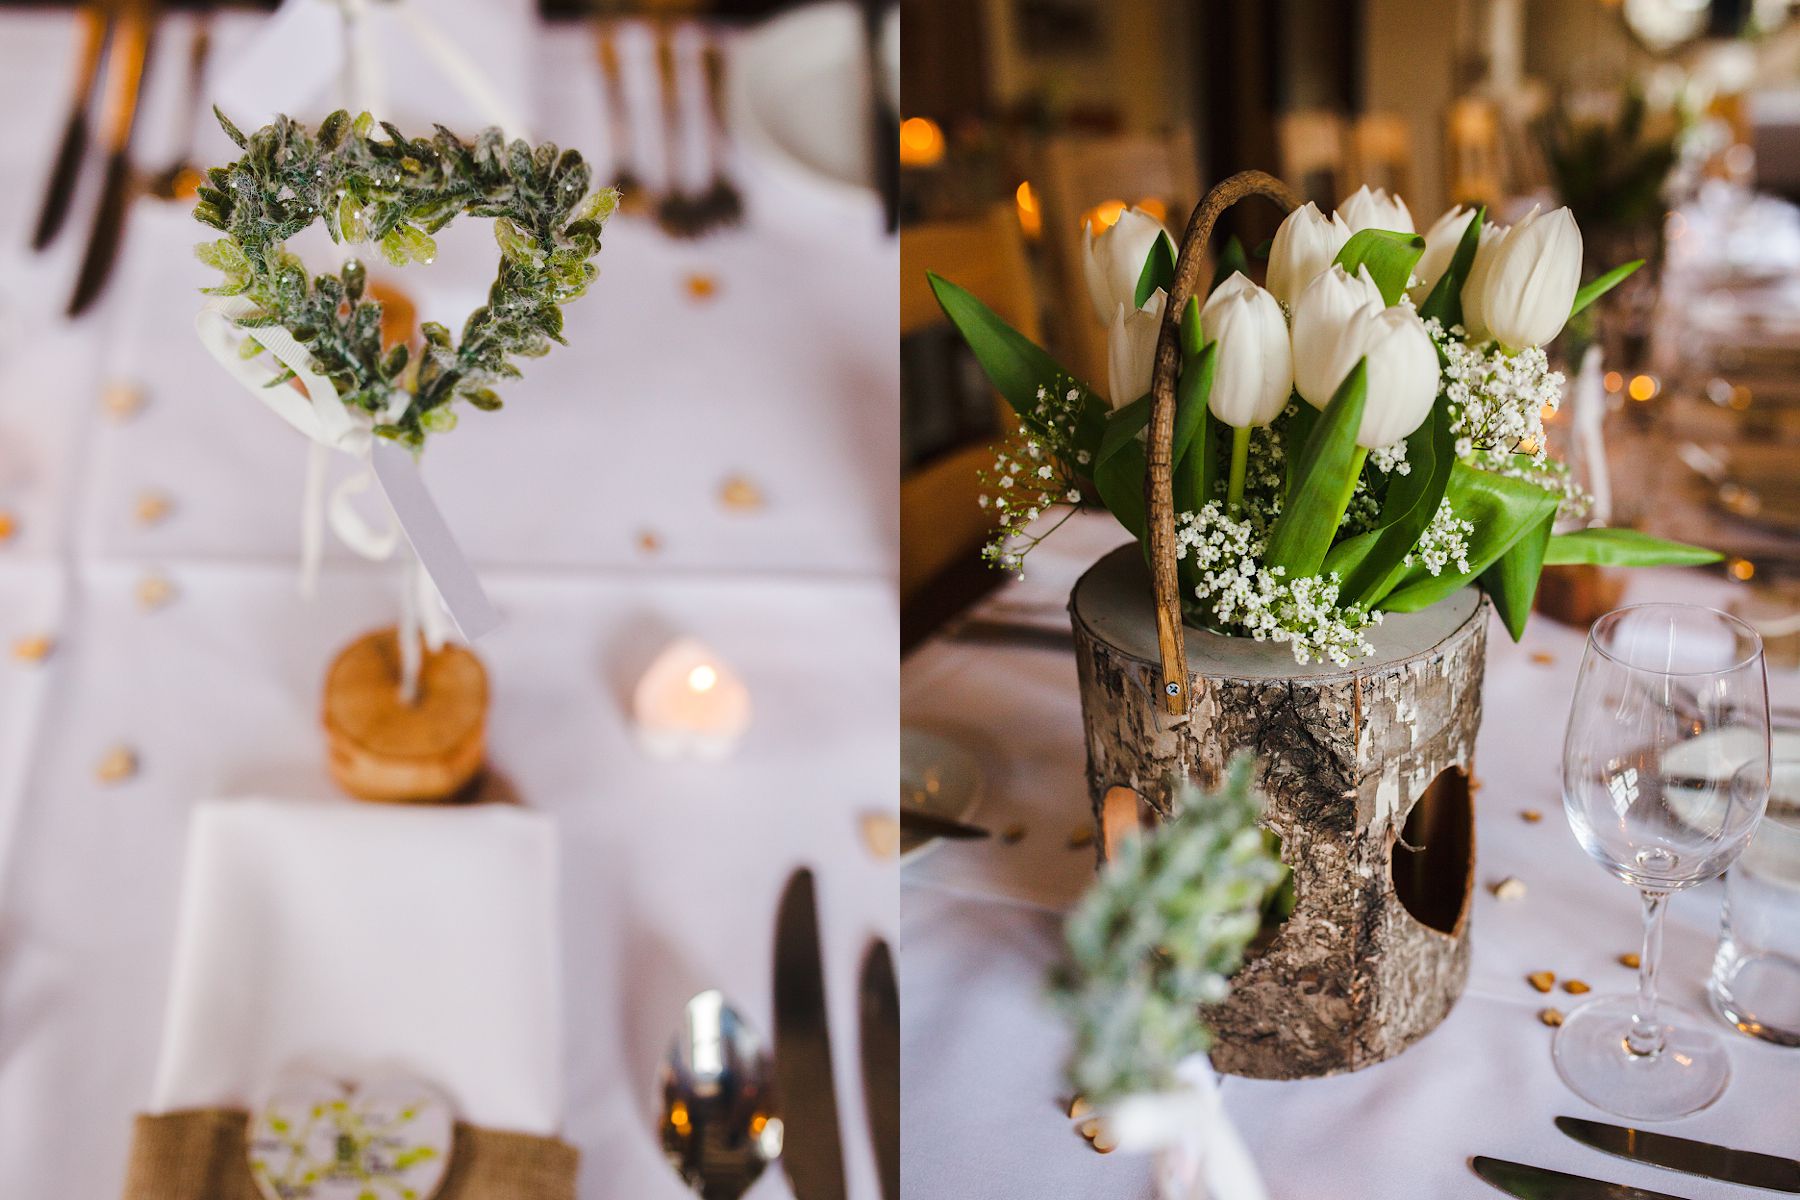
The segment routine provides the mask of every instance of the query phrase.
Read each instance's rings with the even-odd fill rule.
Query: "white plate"
[[[901,733],[901,803],[963,823],[969,821],[980,803],[984,786],[984,776],[975,752],[962,743],[942,734],[903,726]],[[910,863],[943,843],[944,839],[902,831],[901,863]]]
[[[854,4],[837,0],[792,10],[744,34],[734,45],[728,87],[731,130],[743,148],[773,170],[799,183],[864,198],[873,185],[868,98],[868,56],[860,12]],[[885,90],[898,102],[898,18],[892,36],[883,35],[880,58],[891,65]]]

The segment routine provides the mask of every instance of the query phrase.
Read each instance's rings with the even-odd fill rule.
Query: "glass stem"
[[[1644,907],[1644,934],[1639,966],[1637,997],[1630,1030],[1626,1039],[1628,1049],[1633,1055],[1652,1056],[1660,1053],[1664,1046],[1662,1028],[1657,1013],[1657,975],[1662,950],[1664,913],[1669,896],[1668,892],[1644,890],[1642,896]]]

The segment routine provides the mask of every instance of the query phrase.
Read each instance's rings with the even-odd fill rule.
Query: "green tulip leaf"
[[[1407,438],[1407,475],[1391,475],[1378,522],[1374,528],[1338,543],[1327,555],[1323,570],[1340,574],[1340,604],[1358,603],[1369,609],[1397,583],[1407,569],[1405,561],[1440,507],[1455,461],[1455,441],[1447,405],[1440,401],[1425,422]]]
[[[1216,364],[1216,343],[1208,343],[1196,354],[1185,354],[1177,389],[1176,427],[1172,453],[1174,488],[1174,506],[1177,512],[1196,511],[1210,499],[1215,479],[1216,422],[1209,413],[1209,400]],[[1183,335],[1184,350],[1188,343],[1185,325]]]
[[[1561,496],[1522,480],[1474,468],[1460,461],[1455,464],[1445,493],[1457,518],[1471,523],[1475,530],[1468,536],[1467,573],[1448,570],[1432,577],[1421,562],[1415,561],[1393,591],[1376,603],[1383,610],[1397,612],[1418,611],[1442,599],[1478,578],[1492,564],[1557,509]]]
[[[1284,444],[1290,451],[1285,457],[1285,474],[1283,484],[1283,507],[1287,507],[1291,503],[1300,479],[1301,457],[1292,451],[1298,447],[1304,447],[1319,419],[1320,412],[1303,399],[1296,398],[1292,401],[1294,411],[1287,417],[1282,429]]]
[[[1390,231],[1368,229],[1352,234],[1334,260],[1350,274],[1355,275],[1359,266],[1366,266],[1386,305],[1392,306],[1398,302],[1425,247],[1425,240],[1421,235]]]
[[[1517,642],[1521,639],[1532,607],[1556,514],[1553,508],[1543,519],[1481,573],[1479,582],[1494,604],[1512,639]]]
[[[1141,270],[1136,286],[1134,302],[1136,307],[1142,308],[1159,289],[1166,291],[1173,284],[1176,264],[1176,249],[1168,234],[1164,232],[1156,238]]]
[[[929,284],[948,319],[970,347],[991,383],[1027,427],[1042,436],[1049,434],[1036,414],[1039,388],[1056,388],[1072,381],[1089,397],[1088,409],[1082,415],[1076,438],[1077,447],[1094,453],[1102,438],[1104,409],[1094,392],[967,290],[929,271]]]
[[[1093,470],[1093,481],[1103,503],[1134,538],[1143,541],[1147,527],[1145,492],[1147,461],[1143,444],[1136,435],[1148,424],[1150,398],[1146,396],[1116,411],[1107,418]]]
[[[1608,566],[1700,565],[1720,560],[1723,555],[1711,549],[1657,538],[1631,529],[1617,528],[1593,528],[1550,537],[1543,564],[1550,566],[1586,564]]]
[[[1271,531],[1265,553],[1265,565],[1284,568],[1288,580],[1318,574],[1334,537],[1343,511],[1343,501],[1363,458],[1356,443],[1365,405],[1367,389],[1367,359],[1359,361],[1318,418],[1300,453],[1293,492]]]
[[[1634,273],[1645,264],[1645,260],[1639,259],[1614,268],[1580,288],[1576,294],[1570,313],[1571,317],[1581,312]]]
[[[1471,271],[1478,247],[1486,210],[1483,206],[1477,208],[1465,230],[1450,263],[1419,309],[1421,319],[1437,318],[1445,330],[1463,321],[1462,289]]]

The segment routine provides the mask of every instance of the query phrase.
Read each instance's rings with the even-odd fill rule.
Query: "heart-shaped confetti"
[[[267,1200],[428,1200],[439,1191],[449,1165],[454,1126],[452,1106],[440,1092],[419,1080],[393,1073],[358,1081],[344,1081],[311,1074],[296,1074],[281,1080],[254,1116],[248,1138],[249,1167],[258,1189]]]

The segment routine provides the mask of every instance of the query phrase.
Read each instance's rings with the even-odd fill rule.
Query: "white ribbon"
[[[196,331],[205,348],[246,390],[311,441],[301,525],[301,588],[310,597],[316,590],[325,523],[355,553],[374,562],[393,557],[404,537],[417,568],[409,563],[403,601],[403,627],[417,626],[432,650],[440,649],[454,626],[469,641],[497,626],[498,617],[419,477],[412,456],[397,445],[372,435],[373,417],[345,406],[332,383],[316,371],[309,351],[282,326],[243,329],[236,322],[261,310],[242,296],[212,298],[196,316]],[[387,520],[381,529],[369,524],[353,503],[373,482],[386,502]],[[332,449],[358,460],[362,468],[326,493],[327,460]],[[280,375],[268,358],[291,370],[306,390],[305,397],[285,383],[271,385]],[[247,336],[263,346],[267,355],[244,356],[240,351]],[[403,394],[395,396],[394,409],[408,402]]]
[[[1156,1182],[1159,1200],[1267,1200],[1266,1190],[1254,1162],[1223,1107],[1214,1073],[1205,1055],[1195,1055],[1176,1065],[1177,1088],[1167,1092],[1126,1097],[1109,1107],[1102,1118],[1120,1150],[1157,1152]]]

